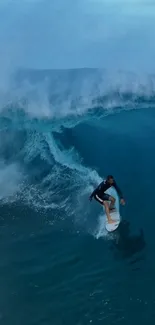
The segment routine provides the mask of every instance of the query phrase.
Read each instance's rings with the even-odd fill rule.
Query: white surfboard
[[[113,211],[112,212],[111,210],[110,215],[112,219],[113,220],[116,222],[112,223],[108,223],[108,220],[106,216],[106,222],[105,226],[107,231],[110,232],[111,232],[115,231],[118,227],[120,223],[121,219],[119,212],[120,211],[115,210]]]

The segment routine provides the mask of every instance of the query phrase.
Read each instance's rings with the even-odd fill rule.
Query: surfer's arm
[[[101,182],[97,188],[92,192],[89,198],[91,201],[92,199],[97,193],[99,188],[101,188],[103,183],[105,182]]]
[[[91,201],[92,199],[95,195],[97,192],[97,187],[91,194],[89,198]]]
[[[113,185],[113,186],[116,190],[118,194],[120,199],[122,200],[123,199],[123,195],[122,192],[116,183],[115,181]]]

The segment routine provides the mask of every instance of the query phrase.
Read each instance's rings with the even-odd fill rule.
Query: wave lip
[[[155,103],[155,75],[138,75],[131,73],[123,72],[111,73],[101,69],[71,69],[69,70],[20,70],[15,74],[11,85],[2,102],[0,111],[4,116],[4,111],[12,111],[12,114],[16,112],[25,113],[29,118],[48,119],[53,121],[63,119],[88,117],[97,114],[110,114],[115,111],[121,109],[129,109],[145,107],[149,104],[154,107]],[[1,99],[3,97],[1,93]]]

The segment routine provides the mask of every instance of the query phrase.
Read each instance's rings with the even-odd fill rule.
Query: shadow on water
[[[110,244],[110,249],[114,252],[114,256],[117,258],[130,259],[129,264],[130,264],[134,267],[133,271],[138,269],[137,264],[137,262],[144,260],[144,256],[143,252],[146,245],[145,239],[144,237],[144,233],[142,229],[140,229],[140,232],[136,235],[132,235],[131,232],[130,227],[130,223],[127,221],[122,221],[117,231],[115,232],[113,240],[111,246]]]

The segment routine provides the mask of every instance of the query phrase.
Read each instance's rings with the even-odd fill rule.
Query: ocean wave
[[[88,200],[89,193],[102,179],[96,170],[84,163],[70,135],[66,138],[66,129],[74,129],[77,125],[89,122],[93,125],[100,118],[105,123],[104,116],[117,113],[125,110],[138,109],[155,105],[154,76],[138,81],[138,77],[131,75],[126,76],[119,74],[119,78],[109,78],[99,70],[79,70],[65,71],[21,72],[17,74],[7,102],[0,110],[0,158],[1,162],[0,169],[1,176],[0,189],[0,198],[2,203],[19,202],[30,206],[38,211],[45,210],[52,210],[55,220],[69,218],[84,223],[90,211]],[[62,137],[58,136],[61,131]]]

